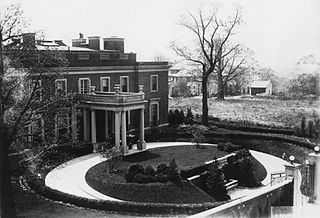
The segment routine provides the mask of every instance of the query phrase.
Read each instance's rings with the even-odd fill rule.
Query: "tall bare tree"
[[[208,89],[207,87],[208,79],[211,74],[216,72],[219,63],[240,46],[238,44],[228,48],[226,45],[230,38],[234,33],[235,27],[240,24],[240,11],[236,10],[234,15],[223,20],[218,18],[217,12],[213,11],[209,16],[204,15],[203,11],[199,10],[198,14],[189,14],[189,18],[181,22],[181,25],[191,32],[195,36],[196,44],[194,48],[187,46],[179,46],[176,42],[172,42],[171,47],[176,53],[184,59],[199,65],[201,69],[202,99],[202,124],[207,125],[208,123]]]
[[[10,169],[8,157],[9,150],[17,150],[25,148],[24,146],[20,147],[13,147],[17,145],[27,145],[26,138],[34,138],[42,131],[43,140],[37,144],[33,141],[31,148],[43,147],[37,150],[37,155],[46,151],[55,139],[55,128],[50,126],[45,134],[42,130],[45,127],[37,125],[42,122],[39,116],[45,115],[45,119],[49,119],[54,120],[58,112],[69,105],[71,98],[67,93],[55,93],[55,88],[52,84],[58,79],[63,68],[67,63],[64,57],[58,52],[54,50],[44,49],[38,49],[36,45],[35,34],[24,34],[26,23],[23,17],[23,12],[19,5],[11,5],[0,19],[0,43],[1,47],[0,54],[0,79],[1,94],[0,98],[1,108],[1,118],[0,122],[1,136],[0,153],[1,157],[0,182],[2,217],[16,217],[12,197],[10,179]],[[34,126],[33,131],[29,131],[29,126]],[[42,88],[46,85],[46,89]]]

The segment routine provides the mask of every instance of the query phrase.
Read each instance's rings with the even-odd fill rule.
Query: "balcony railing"
[[[96,93],[86,94],[76,94],[76,100],[78,100],[82,102],[91,102],[100,103],[121,104],[130,103],[143,102],[144,100],[144,93],[142,92],[137,93],[129,92],[94,92]]]

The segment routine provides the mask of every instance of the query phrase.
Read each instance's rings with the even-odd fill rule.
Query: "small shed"
[[[259,94],[272,95],[272,84],[270,80],[266,81],[260,81],[256,80],[258,81],[253,81],[253,82],[250,87],[250,95],[255,95]]]

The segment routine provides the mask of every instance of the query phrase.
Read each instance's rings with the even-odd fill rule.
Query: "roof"
[[[250,87],[253,88],[266,88],[269,84],[270,82],[271,84],[270,80],[266,81],[253,81],[253,82]]]
[[[190,71],[185,69],[181,69],[183,70],[179,70],[178,72],[174,73],[173,72],[169,70],[169,76],[174,77],[192,77],[192,75]]]

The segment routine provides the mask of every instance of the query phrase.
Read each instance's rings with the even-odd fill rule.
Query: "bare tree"
[[[218,100],[224,100],[225,94],[225,89],[228,83],[247,72],[249,68],[247,64],[248,57],[251,56],[251,52],[247,49],[244,48],[239,45],[236,46],[238,47],[232,47],[228,55],[223,55],[224,52],[222,52],[218,56],[218,62],[216,70],[218,88],[217,97]],[[223,50],[227,50],[229,49],[225,49]]]
[[[172,42],[171,47],[176,53],[176,54],[189,61],[199,65],[201,69],[202,99],[202,124],[207,125],[208,123],[208,90],[207,85],[210,74],[215,73],[219,63],[240,46],[236,45],[229,48],[226,45],[234,31],[235,27],[240,24],[240,13],[237,9],[234,16],[227,18],[229,19],[222,20],[218,18],[216,11],[212,12],[210,16],[205,16],[200,9],[197,15],[191,13],[189,19],[181,22],[181,25],[192,32],[196,38],[197,45],[194,49],[189,46],[179,46],[176,42]]]
[[[16,217],[12,197],[10,179],[10,169],[8,157],[9,150],[17,150],[25,148],[26,143],[26,138],[34,137],[42,132],[43,140],[37,145],[33,139],[32,148],[41,148],[34,157],[38,157],[46,151],[52,143],[56,132],[54,127],[48,126],[47,131],[44,135],[43,126],[36,125],[42,122],[39,116],[54,120],[58,112],[63,108],[69,107],[71,103],[71,97],[66,93],[55,93],[55,88],[53,85],[67,63],[64,57],[57,51],[36,48],[35,34],[23,34],[27,23],[23,17],[23,12],[19,5],[11,5],[0,19],[0,43],[1,47],[0,54],[0,80],[1,94],[0,98],[1,108],[1,118],[0,123],[1,137],[0,151],[1,159],[0,180],[1,184],[0,188],[1,192],[1,212],[3,217]],[[31,133],[28,129],[31,126],[35,127]],[[24,145],[19,147],[16,145]],[[44,85],[47,88],[43,89]]]

